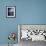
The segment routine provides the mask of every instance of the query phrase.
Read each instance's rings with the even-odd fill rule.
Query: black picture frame
[[[6,6],[6,18],[16,18],[16,6]]]

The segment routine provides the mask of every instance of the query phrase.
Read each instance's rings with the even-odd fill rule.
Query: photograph
[[[16,6],[6,6],[6,11],[7,13],[6,17],[11,18],[16,18]]]

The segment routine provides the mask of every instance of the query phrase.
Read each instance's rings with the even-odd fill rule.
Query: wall
[[[0,0],[0,44],[7,44],[8,42],[7,35],[8,37],[9,32],[16,32],[17,35],[18,30],[17,29],[17,25],[20,24],[46,24],[46,0]],[[16,18],[6,18],[6,6],[16,6]],[[16,38],[16,42],[17,44],[17,40]]]
[[[7,44],[9,42],[8,38],[8,34],[11,32],[16,32],[16,36],[17,34],[18,31],[17,30],[17,19],[15,18],[6,18],[6,6],[16,6],[15,1],[11,0],[0,0],[0,44]],[[17,43],[17,41],[18,43],[17,38],[15,42]]]

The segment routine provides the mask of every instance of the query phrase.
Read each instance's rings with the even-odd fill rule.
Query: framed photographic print
[[[6,10],[7,14],[6,12],[6,18],[16,18],[16,6],[6,6]]]

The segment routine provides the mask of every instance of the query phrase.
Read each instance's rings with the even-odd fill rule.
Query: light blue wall
[[[8,41],[7,37],[10,31],[11,32],[16,32],[16,35],[18,31],[17,28],[17,24],[46,24],[46,0],[0,0],[0,43],[8,43]],[[16,18],[6,18],[6,6],[16,6]],[[17,39],[16,42],[17,44]]]

